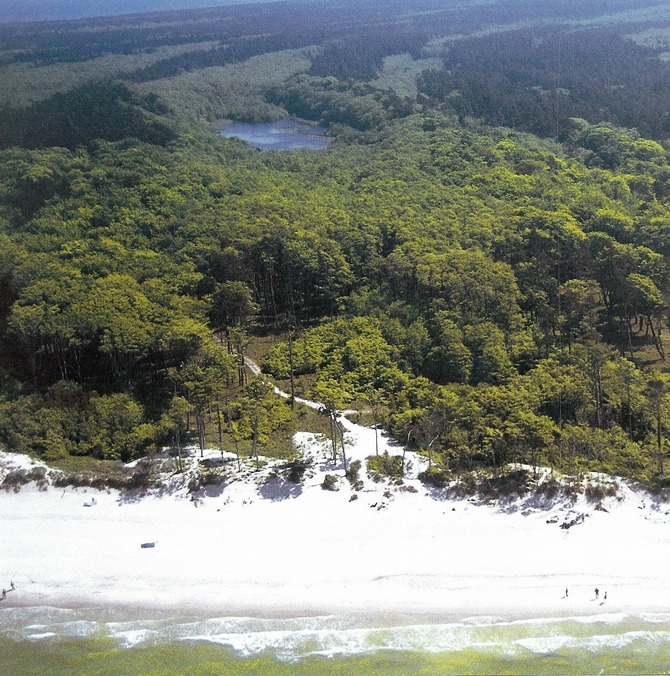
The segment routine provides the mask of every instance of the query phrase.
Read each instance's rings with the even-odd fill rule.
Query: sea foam
[[[38,641],[105,636],[116,640],[122,648],[152,645],[187,643],[207,643],[228,648],[243,658],[271,653],[278,661],[293,662],[315,656],[329,657],[360,656],[386,652],[456,653],[460,651],[471,651],[502,656],[533,654],[547,655],[569,651],[579,654],[606,654],[608,650],[625,650],[628,646],[670,653],[670,618],[668,614],[633,617],[615,613],[593,617],[547,618],[507,621],[492,617],[471,617],[459,622],[404,622],[403,618],[368,615],[336,615],[282,618],[228,617],[194,618],[170,616],[145,618],[141,617],[123,617],[120,612],[111,616],[109,610],[90,608],[72,610],[40,607],[20,609],[5,609],[0,614],[0,636],[14,640]]]

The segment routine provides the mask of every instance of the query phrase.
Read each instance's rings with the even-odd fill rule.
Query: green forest
[[[95,461],[129,462],[167,446],[212,445],[246,454],[293,458],[290,436],[297,429],[327,430],[331,412],[350,407],[431,461],[423,480],[438,485],[470,472],[500,472],[511,463],[545,465],[567,473],[602,470],[663,488],[670,468],[670,373],[667,362],[670,288],[670,64],[670,8],[656,1],[493,3],[394,0],[388,3],[283,3],[40,24],[0,24],[0,378],[0,447],[71,467]],[[217,133],[222,120],[266,120],[289,116],[322,123],[334,139],[326,150],[261,151]],[[322,417],[274,396],[269,382],[325,404]],[[256,378],[244,367],[246,357],[261,363],[264,375]]]

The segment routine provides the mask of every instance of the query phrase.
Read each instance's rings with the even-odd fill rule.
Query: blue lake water
[[[331,139],[325,136],[326,129],[321,126],[297,121],[292,119],[285,118],[280,120],[257,123],[234,122],[223,127],[219,130],[219,134],[227,138],[235,137],[245,141],[255,147],[265,151],[274,150],[278,151],[304,148],[315,149],[322,149],[328,146]]]

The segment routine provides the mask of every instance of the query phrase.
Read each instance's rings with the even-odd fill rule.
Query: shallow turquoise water
[[[580,618],[542,618],[520,621],[505,621],[490,617],[446,623],[420,622],[404,617],[338,615],[288,618],[146,616],[97,608],[73,610],[41,607],[18,609],[0,609],[0,673],[53,675],[64,674],[299,674],[327,675],[334,674],[410,675],[425,674],[670,674],[670,615],[629,616],[617,614]]]

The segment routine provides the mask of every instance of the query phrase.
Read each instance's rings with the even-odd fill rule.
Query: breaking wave
[[[367,655],[386,651],[436,653],[454,653],[468,651],[511,657],[528,655],[581,654],[599,654],[633,647],[637,653],[646,650],[670,654],[670,614],[646,614],[640,617],[615,614],[566,618],[537,618],[529,620],[506,621],[495,617],[474,617],[454,622],[408,622],[406,618],[369,615],[336,615],[289,618],[215,617],[205,619],[160,615],[149,618],[105,609],[65,609],[46,607],[0,609],[0,635],[7,639],[19,641],[57,641],[63,638],[112,638],[123,648],[166,644],[205,643],[226,647],[242,657],[269,654],[281,662],[293,662],[316,656],[332,658]]]

